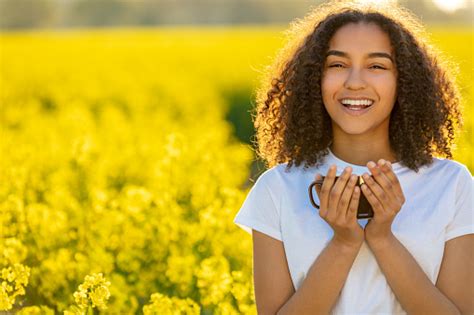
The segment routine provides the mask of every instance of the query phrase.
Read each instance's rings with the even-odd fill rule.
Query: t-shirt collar
[[[352,167],[352,173],[359,175],[366,173],[370,174],[370,172],[367,166],[365,165],[361,165],[353,164],[336,157],[329,147],[328,146],[329,154],[325,157],[327,158],[325,162],[325,163],[328,167],[333,164],[337,164],[337,172],[335,173],[339,174],[343,171],[345,167],[350,166]],[[400,170],[399,169],[403,166],[398,162],[394,163],[392,163],[392,167],[394,171]],[[377,163],[377,160],[373,162]]]

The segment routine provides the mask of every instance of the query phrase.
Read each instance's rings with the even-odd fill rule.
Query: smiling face
[[[396,87],[397,73],[394,56],[388,35],[381,30],[379,26],[373,23],[350,23],[339,28],[330,40],[322,77],[321,90],[324,105],[332,120],[333,132],[333,137],[342,137],[363,136],[372,137],[376,136],[388,137],[388,130],[390,115],[396,99]],[[352,111],[342,105],[341,99],[369,99],[374,101],[369,108],[359,112]]]

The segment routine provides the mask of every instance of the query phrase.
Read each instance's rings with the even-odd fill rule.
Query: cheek
[[[396,84],[397,86],[396,78],[391,75],[386,75],[382,76],[375,76],[371,78],[371,85],[375,87],[378,92],[385,97],[390,96],[394,96],[396,92]]]
[[[336,77],[329,75],[331,76],[326,76],[322,77],[321,82],[321,93],[322,95],[324,100],[329,99],[331,98],[338,89],[338,81]]]

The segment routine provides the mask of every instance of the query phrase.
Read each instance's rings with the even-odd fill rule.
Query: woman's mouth
[[[340,101],[341,106],[342,105],[345,112],[353,116],[357,116],[362,115],[369,111],[372,106],[375,102],[371,100],[345,100],[345,99]]]

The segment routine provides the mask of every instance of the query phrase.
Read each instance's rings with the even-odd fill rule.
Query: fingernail
[[[376,164],[374,162],[370,161],[371,162],[368,162],[367,166],[370,168],[372,168],[376,166]]]
[[[385,160],[381,159],[380,161],[379,159],[379,165],[383,166],[385,164]]]
[[[388,161],[387,160],[387,164],[391,169],[392,166],[390,162]]]

